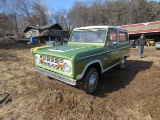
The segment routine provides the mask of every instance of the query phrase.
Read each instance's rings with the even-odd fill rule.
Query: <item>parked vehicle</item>
[[[62,44],[60,42],[52,41],[47,41],[46,44],[46,46],[56,46]]]
[[[77,85],[87,93],[91,93],[94,92],[97,86],[100,75],[101,74],[114,67],[117,66],[122,69],[125,67],[126,60],[130,55],[130,49],[127,30],[118,27],[108,26],[89,26],[87,27],[75,28],[72,32],[70,39],[67,45],[54,46],[50,46],[39,48],[33,49],[33,53],[35,69],[39,72],[48,76],[56,79],[71,85]]]
[[[135,45],[136,40],[130,40],[130,47],[132,48],[136,48],[136,43]]]
[[[155,46],[155,42],[154,39],[146,39],[146,44],[148,47],[151,46]]]
[[[151,46],[155,46],[155,41],[154,40],[150,40],[150,44]]]
[[[160,42],[157,42],[155,46],[157,48],[155,49],[160,49]]]

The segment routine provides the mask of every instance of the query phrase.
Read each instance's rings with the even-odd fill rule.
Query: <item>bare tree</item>
[[[58,11],[53,13],[52,16],[54,18],[55,22],[61,25],[64,29],[69,30],[71,29],[72,22],[73,21],[69,20],[68,15],[68,11],[65,9],[61,9]]]
[[[13,29],[16,35],[19,36],[18,25],[18,16],[17,18],[18,12],[18,8],[17,10],[18,6],[17,1],[15,0],[16,1],[8,0],[3,0],[1,4],[1,6],[3,10],[4,11],[6,11],[4,12],[8,14],[8,18],[12,21],[13,27]]]
[[[155,1],[141,0],[106,0],[105,3],[100,0],[99,1],[95,0],[92,4],[88,5],[87,3],[83,2],[75,2],[73,7],[72,8],[69,12],[69,19],[74,21],[74,25],[75,27],[79,26],[92,25],[105,25],[103,24],[110,25],[121,25],[137,23],[153,21],[158,20],[160,19],[160,14],[159,16],[160,10],[160,3],[154,2]]]
[[[155,21],[160,19],[160,1],[158,4],[156,1],[142,0],[96,0],[92,1],[92,2],[88,0],[84,1],[76,1],[70,10],[61,9],[57,11],[49,10],[47,6],[44,4],[42,0],[7,0],[0,0],[0,7],[1,11],[0,18],[5,16],[5,20],[0,19],[1,23],[0,24],[1,28],[0,29],[0,34],[3,34],[8,31],[13,31],[18,37],[23,29],[28,25],[36,26],[37,25],[41,26],[44,25],[56,23],[59,23],[64,29],[69,30],[75,27],[85,26],[92,25],[121,25],[137,23]],[[7,31],[2,31],[1,29],[6,27]],[[9,24],[9,26],[6,25]]]
[[[51,11],[48,11],[47,16],[48,14],[48,23],[51,24],[55,23],[54,15],[54,11],[53,10],[49,10]]]
[[[73,26],[77,27],[80,26],[84,26],[88,25],[89,18],[88,15],[88,11],[87,4],[84,2],[82,2],[76,1],[73,6],[68,15],[68,16],[70,20],[74,21]]]
[[[39,26],[46,25],[47,25],[48,21],[47,23],[47,17],[46,12],[48,12],[48,10],[46,6],[41,4],[41,3],[39,0],[37,1],[32,2],[32,6],[33,14],[34,18],[36,18]]]
[[[31,12],[30,12],[32,8],[31,9],[31,4],[30,0],[18,0],[20,12],[24,15],[24,13],[27,17],[29,21],[29,24],[32,25],[33,25],[31,17]]]
[[[3,12],[4,13],[0,13],[0,37],[2,37],[6,34],[9,33],[13,33],[12,29],[13,31],[13,26],[11,21],[9,20],[7,15]]]

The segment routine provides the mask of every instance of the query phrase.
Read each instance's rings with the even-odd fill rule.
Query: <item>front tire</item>
[[[96,88],[98,83],[98,79],[99,77],[97,69],[93,68],[89,68],[89,70],[88,68],[83,78],[82,88],[81,86],[81,88],[88,94],[90,94],[94,92]]]
[[[50,80],[55,79],[49,76],[47,76],[49,80],[50,78]]]

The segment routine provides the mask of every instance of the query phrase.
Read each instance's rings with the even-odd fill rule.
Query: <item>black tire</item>
[[[55,79],[49,76],[47,76],[50,80]]]
[[[126,57],[122,57],[119,65],[120,69],[124,69],[126,64]]]
[[[126,64],[126,57],[125,56],[121,58],[120,63],[114,68],[120,69],[124,69]]]
[[[89,70],[88,68],[83,78],[82,79],[82,85],[80,85],[80,88],[86,92],[88,94],[90,94],[94,92],[97,86],[98,82],[99,75],[97,69],[93,68],[89,68]]]

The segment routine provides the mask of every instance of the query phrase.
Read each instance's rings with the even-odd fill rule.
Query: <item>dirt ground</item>
[[[29,49],[37,45],[30,45],[19,43],[0,43],[0,120],[159,120],[160,118],[160,50],[156,50],[154,46],[152,47],[145,48],[144,54],[144,58],[139,58],[137,55],[138,48],[131,48],[131,57],[127,61],[126,69],[122,70],[113,69],[103,74],[99,82],[98,87],[96,92],[92,95],[85,94],[85,92],[76,88],[61,82],[54,80],[50,80],[46,76],[36,72],[33,67],[33,58]]]

